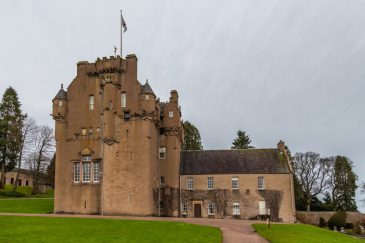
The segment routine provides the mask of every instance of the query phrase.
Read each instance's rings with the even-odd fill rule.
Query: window
[[[94,110],[94,97],[95,96],[91,95],[89,97],[89,110]]]
[[[12,186],[14,183],[14,178],[11,178],[10,182]]]
[[[169,113],[168,113],[170,118],[172,118],[174,114],[173,115],[173,111],[169,111]]]
[[[238,177],[232,177],[232,189],[239,189],[239,181]]]
[[[208,201],[208,215],[214,215],[215,213],[215,204],[214,203],[210,201],[209,203]]]
[[[18,186],[22,186],[22,180],[20,178],[18,181]]]
[[[193,190],[193,177],[188,177],[187,180],[187,189],[189,190]]]
[[[160,185],[164,185],[164,176],[161,176],[160,179]]]
[[[208,185],[208,189],[214,189],[214,183],[213,179],[215,178],[212,177],[208,177],[207,183]]]
[[[246,189],[246,194],[250,194],[250,189]]]
[[[62,100],[60,100],[58,104],[59,104],[59,107],[62,107]]]
[[[146,96],[145,94],[145,99],[148,100],[150,99],[148,98],[150,98],[148,94]]]
[[[101,132],[100,131],[100,127],[97,127],[96,130],[97,133]]]
[[[29,182],[30,181],[26,180],[26,186],[29,186]]]
[[[121,93],[121,107],[124,108],[126,107],[126,93]]]
[[[94,162],[93,165],[93,181],[95,182],[99,182],[100,180],[100,163],[98,162]]]
[[[129,121],[130,119],[130,113],[128,112],[124,112],[124,119],[125,121]]]
[[[183,214],[187,214],[187,202],[185,199],[183,202],[182,200],[181,207],[181,213]]]
[[[80,182],[80,164],[81,163],[78,162],[74,163],[74,182]]]
[[[264,177],[263,176],[259,176],[258,179],[258,189],[262,189],[261,190],[265,189]]]
[[[91,126],[89,129],[89,134],[92,134],[93,132],[93,128]]]
[[[161,159],[165,159],[166,157],[166,147],[160,147],[159,150],[159,158]]]
[[[86,128],[82,128],[81,131],[81,135],[85,136],[86,134],[87,136],[87,129]]]
[[[240,204],[238,202],[234,202],[233,204],[232,211],[232,215],[240,215]]]
[[[83,162],[82,165],[83,166],[82,169],[82,174],[83,182],[90,182],[91,178],[91,163],[89,162]]]
[[[262,215],[266,215],[266,205],[265,201],[261,200],[260,202],[259,200],[259,214]]]

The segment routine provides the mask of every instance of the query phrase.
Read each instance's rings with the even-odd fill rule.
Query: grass
[[[6,212],[7,213],[49,213],[53,212],[53,207],[54,201],[52,197],[52,199],[32,198],[8,198],[6,199],[0,199],[0,212],[2,213]]]
[[[120,220],[108,219],[65,218],[35,217],[0,216],[0,223],[1,227],[0,234],[0,242],[157,242],[197,242],[201,243],[210,242],[221,242],[221,234],[220,229],[211,227],[174,222],[148,221]]]
[[[304,243],[314,243],[316,242],[321,243],[325,243],[329,242],[334,243],[349,243],[364,242],[363,240],[357,239],[337,232],[333,232],[329,230],[320,228],[315,226],[303,224],[272,224],[269,230],[266,224],[254,224],[253,227],[259,234],[268,240],[273,243],[285,243],[289,242]]]
[[[52,189],[48,189],[45,193],[34,195],[30,194],[32,193],[32,187],[26,186],[18,186],[16,191],[20,193],[24,194],[24,197],[31,198],[49,198],[54,197],[54,190]],[[3,198],[13,198],[3,194],[3,193],[10,192],[12,191],[13,187],[12,185],[5,185],[5,187],[4,189],[0,189],[0,199]]]

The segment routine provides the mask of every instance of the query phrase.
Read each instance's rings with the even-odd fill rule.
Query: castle
[[[148,82],[141,84],[137,78],[137,57],[129,54],[126,58],[114,57],[98,59],[94,63],[82,62],[77,63],[77,75],[65,92],[62,86],[53,100],[53,110],[52,115],[55,121],[56,159],[55,198],[54,213],[69,213],[115,215],[203,217],[231,217],[248,219],[270,215],[278,221],[293,222],[295,213],[292,172],[290,162],[285,149],[285,144],[280,141],[277,147],[271,149],[193,151],[180,151],[183,140],[183,130],[178,91],[171,90],[169,101],[161,102],[156,96]]]

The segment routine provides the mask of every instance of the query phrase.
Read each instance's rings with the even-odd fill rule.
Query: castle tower
[[[159,215],[160,181],[160,173],[164,174],[169,185],[174,188],[178,188],[181,135],[180,112],[177,101],[177,91],[172,92],[170,100],[166,105],[167,110],[175,113],[175,117],[168,119],[161,110],[160,103],[148,82],[142,86],[137,79],[137,57],[129,54],[125,59],[114,57],[99,59],[94,63],[82,62],[77,63],[77,75],[67,89],[67,94],[62,88],[53,101],[53,114],[56,124],[56,141],[57,145],[55,200],[55,212],[115,215]],[[159,150],[162,143],[166,148],[166,158],[170,160],[170,165],[161,165],[159,158]],[[173,211],[178,212],[178,204]],[[171,175],[166,174],[170,169]]]

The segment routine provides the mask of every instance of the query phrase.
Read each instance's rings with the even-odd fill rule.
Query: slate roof
[[[62,86],[61,88],[58,92],[54,99],[58,99],[65,100],[67,99],[67,93],[63,88]]]
[[[147,82],[143,85],[142,86],[141,93],[144,94],[151,94],[155,95],[153,91],[148,82]]]
[[[220,150],[186,151],[181,151],[180,175],[220,174],[276,174],[289,173],[288,163],[280,153],[278,149],[245,149],[243,150]]]

